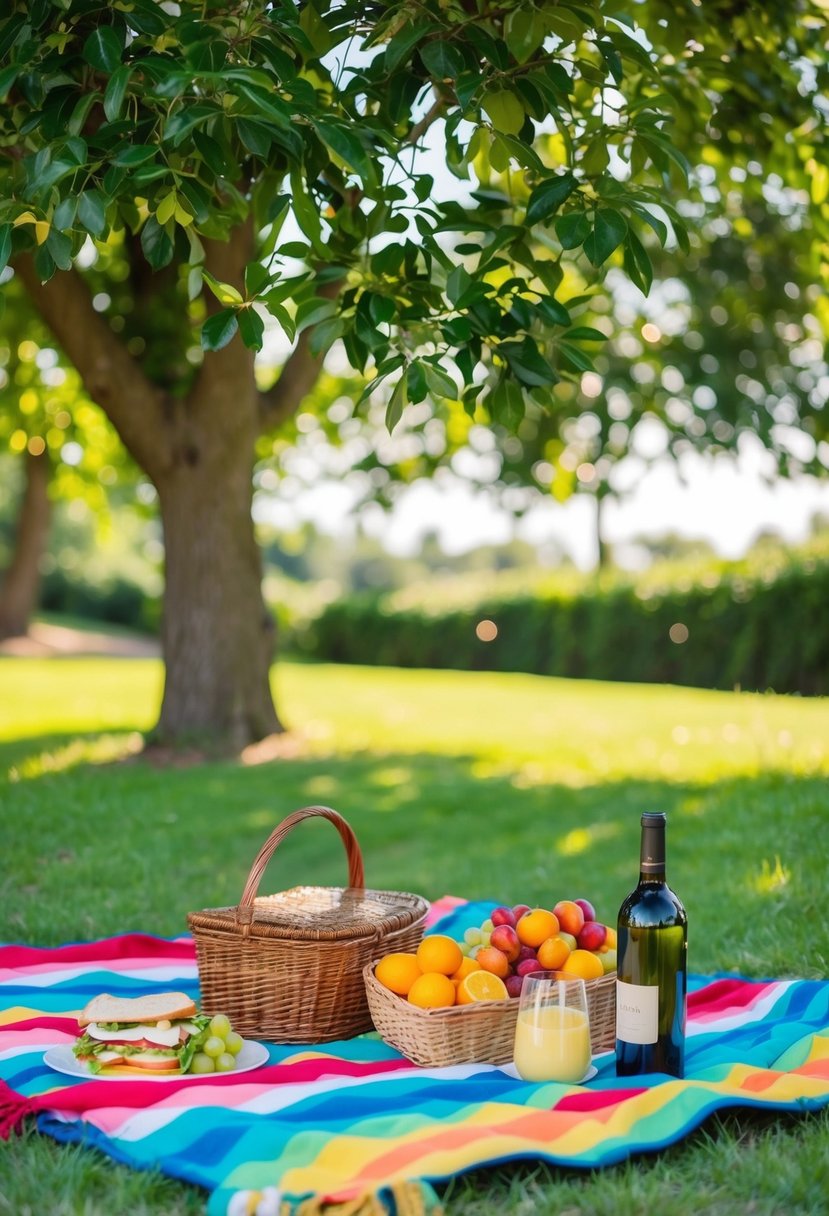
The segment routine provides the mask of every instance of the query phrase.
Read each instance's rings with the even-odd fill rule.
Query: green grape
[[[481,930],[484,934],[488,934],[492,932],[494,926],[493,922],[491,918],[487,918],[480,926]]]
[[[203,1046],[203,1053],[216,1060],[225,1050],[225,1044],[224,1040],[215,1035],[211,1035],[207,1040]]]
[[[228,1035],[225,1041],[227,1052],[232,1056],[238,1055],[244,1044],[244,1040],[238,1033],[231,1031]]]
[[[226,1041],[228,1035],[231,1031],[231,1024],[229,1019],[225,1014],[219,1013],[212,1017],[209,1028],[211,1035]]]
[[[203,1052],[199,1052],[194,1055],[190,1065],[189,1072],[195,1074],[208,1074],[215,1072],[215,1064],[213,1059]]]
[[[227,1072],[235,1070],[236,1066],[236,1059],[230,1052],[224,1052],[215,1060],[215,1067],[217,1072]]]
[[[488,947],[491,943],[491,932],[483,932],[482,937],[481,946]]]
[[[464,933],[464,942],[469,946],[480,945],[482,936],[479,928],[468,928]]]

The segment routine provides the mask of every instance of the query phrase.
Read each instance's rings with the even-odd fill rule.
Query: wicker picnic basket
[[[373,974],[376,961],[366,966],[363,973],[373,1023],[383,1039],[415,1063],[427,1067],[440,1067],[475,1062],[501,1065],[513,1060],[515,1030],[519,1003],[517,999],[489,1001],[445,1008],[422,1009],[384,987]],[[615,1048],[615,972],[600,978],[586,982],[592,1055],[596,1055]]]
[[[226,1013],[239,1034],[284,1043],[313,1043],[345,1038],[372,1029],[362,968],[372,959],[391,951],[415,951],[421,939],[429,902],[415,894],[365,889],[363,860],[355,834],[343,816],[325,806],[307,806],[286,817],[271,833],[253,862],[238,906],[206,909],[188,914],[187,921],[195,941],[203,1011]],[[273,895],[257,896],[261,876],[278,846],[298,823],[318,816],[334,824],[345,847],[348,865],[348,887],[297,886]]]

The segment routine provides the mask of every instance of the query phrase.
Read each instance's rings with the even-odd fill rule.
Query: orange
[[[448,976],[434,972],[421,974],[414,982],[408,992],[408,999],[410,1003],[424,1009],[445,1007],[454,1005],[456,989],[452,981]]]
[[[456,985],[469,974],[472,972],[481,970],[481,965],[474,959],[470,957],[464,957],[460,966],[454,974],[450,977]]]
[[[416,958],[422,972],[435,972],[448,976],[453,975],[461,965],[464,956],[458,943],[448,935],[432,934],[423,938],[417,950]]]
[[[509,999],[508,991],[502,979],[495,975],[484,970],[480,969],[470,973],[459,982],[457,989],[456,1004],[463,1005],[480,1001]]]
[[[571,952],[569,944],[561,936],[556,936],[545,939],[538,948],[537,955],[539,966],[545,970],[558,970],[563,964]]]
[[[592,952],[577,948],[570,953],[561,968],[562,972],[568,975],[574,975],[586,980],[590,980],[601,977],[605,972],[600,959]]]
[[[548,938],[555,936],[559,930],[559,921],[554,913],[542,908],[535,908],[521,916],[516,925],[516,931],[521,943],[536,949]]]
[[[379,961],[375,969],[375,974],[378,981],[391,991],[402,996],[407,996],[414,982],[422,973],[415,954],[398,952],[388,954]]]

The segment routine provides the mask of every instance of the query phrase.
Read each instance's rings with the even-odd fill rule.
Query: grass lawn
[[[368,885],[552,905],[559,897],[587,895],[609,921],[638,871],[639,812],[669,811],[669,873],[690,914],[690,967],[700,973],[732,968],[753,976],[826,976],[829,957],[829,921],[826,916],[829,849],[829,704],[822,701],[502,675],[281,664],[274,677],[278,702],[298,741],[297,753],[269,763],[150,766],[136,758],[141,731],[151,725],[158,706],[162,668],[153,660],[0,659],[0,781],[4,848],[0,878],[0,939],[44,945],[138,929],[168,935],[182,932],[189,909],[237,902],[251,861],[270,829],[297,806],[322,801],[345,813],[362,843]],[[448,1216],[650,1212],[767,1216],[826,1213],[829,1114],[799,1118],[717,1117],[678,1147],[595,1175],[522,1164],[460,1178],[444,1189]],[[0,1149],[0,1214],[181,1216],[204,1210],[199,1191],[28,1135]],[[301,882],[341,884],[346,872],[341,844],[327,823],[302,824],[282,846],[262,882],[263,893]]]

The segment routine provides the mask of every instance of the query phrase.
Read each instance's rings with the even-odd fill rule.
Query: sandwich
[[[72,1048],[76,1059],[87,1066],[92,1073],[110,1075],[116,1070],[135,1077],[137,1069],[151,1073],[182,1074],[187,1071],[194,1056],[209,1035],[210,1017],[199,1013],[194,1002],[183,992],[168,992],[134,998],[123,998],[103,993],[90,1001],[78,1017],[80,1034]]]

